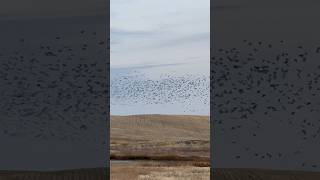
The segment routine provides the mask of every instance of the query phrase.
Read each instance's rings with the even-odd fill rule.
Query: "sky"
[[[151,0],[111,0],[111,68],[128,67],[146,65],[154,65],[180,63],[193,62],[203,62],[207,63],[209,55],[210,17],[209,0]]]
[[[135,0],[111,0],[111,63],[111,114],[123,115],[132,114],[194,114],[209,115],[209,110],[208,100],[209,96],[209,72],[210,50],[210,0]],[[182,90],[182,83],[187,84],[198,84],[201,80],[201,87],[188,86],[189,89]],[[148,93],[161,99],[155,100],[144,97]],[[159,84],[163,84],[167,89],[159,89]],[[206,92],[200,91],[200,89],[208,91]],[[163,99],[170,99],[170,102]],[[136,91],[133,89],[140,89]]]

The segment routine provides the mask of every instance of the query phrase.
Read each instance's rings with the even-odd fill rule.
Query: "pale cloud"
[[[194,114],[209,115],[209,90],[210,34],[210,0],[111,0],[111,87],[111,104],[110,108],[111,114],[119,114],[123,115],[134,114],[152,114],[156,113],[165,114]],[[181,88],[189,82],[197,85],[184,91]],[[167,88],[162,89],[162,82],[167,82],[163,85]],[[198,86],[199,81],[203,83],[202,86]]]
[[[143,0],[111,0],[111,68],[132,66],[144,64],[148,65],[180,63],[192,57],[198,57],[199,62],[209,63],[210,37],[210,1],[208,0]]]

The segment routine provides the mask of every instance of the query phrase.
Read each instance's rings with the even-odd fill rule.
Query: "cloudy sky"
[[[205,0],[111,0],[111,114],[117,115],[136,114],[203,114],[208,115],[209,111],[209,75],[210,43],[210,0]]]
[[[203,62],[208,63],[209,51],[210,19],[209,0],[143,0],[111,0],[111,68],[121,68],[125,67],[167,64]]]

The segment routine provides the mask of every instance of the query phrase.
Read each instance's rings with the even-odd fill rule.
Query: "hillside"
[[[196,116],[174,115],[134,115],[130,116],[111,116],[111,158],[116,159],[125,159],[131,157],[131,159],[137,158],[138,159],[150,159],[154,158],[157,160],[162,159],[170,159],[176,157],[178,160],[191,159],[195,157],[201,157],[207,160],[209,159],[210,141],[210,131],[209,118],[206,116]]]

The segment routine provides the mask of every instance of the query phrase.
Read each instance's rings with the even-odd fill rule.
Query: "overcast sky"
[[[111,0],[111,102],[111,114],[153,114],[157,113],[164,114],[203,114],[208,115],[209,111],[207,90],[208,85],[210,54],[210,0]],[[201,80],[202,86],[195,87],[190,84],[199,84]],[[151,94],[155,98],[151,100],[147,94]],[[191,85],[184,89],[183,87],[188,84]]]
[[[210,23],[210,17],[209,0],[143,0],[111,0],[111,68],[119,68],[136,66],[153,65],[195,62],[202,62],[209,63],[209,50],[210,46],[209,41],[210,31],[209,27]]]

